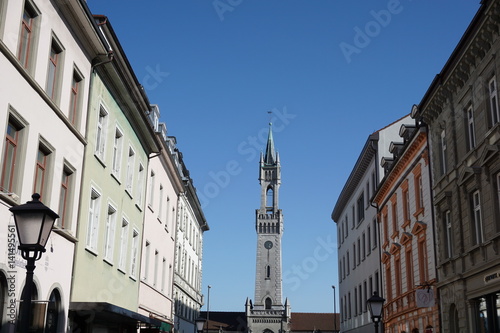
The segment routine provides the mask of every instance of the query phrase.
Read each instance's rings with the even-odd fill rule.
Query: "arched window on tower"
[[[266,207],[268,212],[274,210],[272,209],[274,206],[274,192],[272,187],[270,186],[269,186],[266,192]]]
[[[266,279],[270,279],[271,269],[269,265],[267,265],[266,268]]]
[[[266,297],[265,304],[265,309],[271,309],[272,304],[272,300],[268,297],[267,299]]]

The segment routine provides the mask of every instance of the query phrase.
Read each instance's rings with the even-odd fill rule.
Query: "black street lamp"
[[[374,291],[373,296],[370,297],[367,301],[368,306],[371,316],[371,318],[374,323],[375,329],[375,333],[378,333],[378,326],[380,321],[381,321],[383,305],[385,301],[385,299],[379,296],[377,291]]]
[[[204,326],[206,319],[202,317],[198,317],[195,321],[197,330],[197,333],[202,333],[204,328]]]
[[[208,285],[207,287],[208,291],[207,303],[207,310],[206,327],[206,333],[210,332],[209,331],[209,324],[210,306],[210,293],[211,285]]]
[[[31,303],[33,279],[33,274],[35,267],[35,261],[41,258],[42,253],[45,252],[45,247],[52,229],[55,220],[59,217],[56,213],[39,201],[40,195],[36,193],[32,195],[32,201],[29,201],[25,204],[16,206],[9,209],[13,214],[19,241],[19,249],[23,258],[27,261],[26,268],[26,278],[24,290],[22,294],[22,298],[20,318],[20,333],[24,333],[28,332],[31,318]]]
[[[336,311],[336,300],[335,291],[335,287],[336,286],[332,285],[333,291],[334,314],[334,333],[337,332],[337,328]]]

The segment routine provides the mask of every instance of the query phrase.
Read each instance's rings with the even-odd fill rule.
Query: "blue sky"
[[[169,135],[175,135],[201,200],[211,230],[205,233],[203,266],[203,293],[211,284],[210,311],[243,311],[246,297],[254,298],[256,236],[255,227],[255,211],[259,206],[258,155],[265,145],[269,120],[273,122],[275,143],[282,163],[282,185],[280,191],[280,204],[285,220],[283,240],[283,296],[288,298],[294,312],[333,312],[333,284],[337,285],[336,228],[330,216],[339,194],[369,134],[410,112],[412,105],[419,103],[434,77],[441,70],[479,7],[479,0],[361,0],[357,1],[323,0],[87,0],[91,11],[108,17],[139,80],[145,87],[151,103],[158,104]]]

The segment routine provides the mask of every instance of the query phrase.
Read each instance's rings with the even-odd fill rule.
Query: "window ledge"
[[[118,175],[114,172],[112,172],[111,175],[112,178],[115,179],[118,184],[121,185],[121,181],[119,179]]]
[[[59,235],[60,235],[71,242],[75,243],[79,240],[77,238],[70,233],[67,229],[63,229],[54,225],[53,229],[52,230]]]
[[[88,252],[93,255],[97,257],[98,256],[98,252],[87,246],[86,245],[85,250]]]
[[[101,165],[105,168],[106,168],[106,165],[102,157],[97,154],[94,151],[94,156]]]

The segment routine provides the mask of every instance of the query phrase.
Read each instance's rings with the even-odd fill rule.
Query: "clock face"
[[[273,243],[270,241],[266,241],[264,244],[265,248],[267,249],[271,249],[273,247]]]

